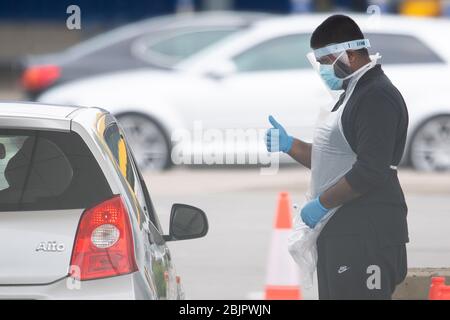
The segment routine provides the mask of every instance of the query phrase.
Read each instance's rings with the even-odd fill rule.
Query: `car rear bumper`
[[[118,300],[141,299],[151,299],[149,293],[142,289],[142,280],[139,271],[131,274],[103,279],[84,281],[75,281],[71,278],[67,277],[48,284],[38,285],[0,285],[0,299],[50,299],[61,300],[70,299],[87,300],[91,299],[100,300]]]

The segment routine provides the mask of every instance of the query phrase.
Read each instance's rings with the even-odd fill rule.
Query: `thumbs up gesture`
[[[292,147],[293,141],[293,137],[289,136],[283,126],[276,121],[274,117],[270,115],[269,117],[269,121],[273,127],[269,129],[266,133],[266,137],[265,141],[268,152],[277,152],[281,151],[286,153],[290,151]]]

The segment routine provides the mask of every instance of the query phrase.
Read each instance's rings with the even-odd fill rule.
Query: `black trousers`
[[[361,235],[335,235],[333,236],[319,236],[317,241],[318,257],[317,273],[318,277],[319,299],[391,299],[396,286],[405,279],[407,271],[406,244],[381,246],[372,237]]]

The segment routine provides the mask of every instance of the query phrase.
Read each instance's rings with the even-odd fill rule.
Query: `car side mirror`
[[[0,159],[4,159],[6,156],[6,152],[5,145],[2,143],[0,143]]]
[[[222,61],[222,62],[215,64],[210,70],[206,72],[206,76],[215,80],[220,80],[236,72],[236,67],[232,62],[228,61]]]
[[[165,241],[171,241],[191,239],[198,238],[202,237],[206,235],[208,231],[208,221],[205,213],[201,210],[195,207],[189,205],[181,204],[174,204],[171,210],[169,231],[169,235],[164,235]]]

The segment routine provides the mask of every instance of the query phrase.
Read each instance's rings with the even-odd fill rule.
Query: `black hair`
[[[313,32],[310,41],[310,46],[314,49],[324,47],[330,44],[339,43],[355,40],[357,40],[365,38],[361,30],[354,20],[347,16],[343,15],[332,15],[320,24]],[[365,55],[369,55],[367,49],[363,48],[355,51]]]

